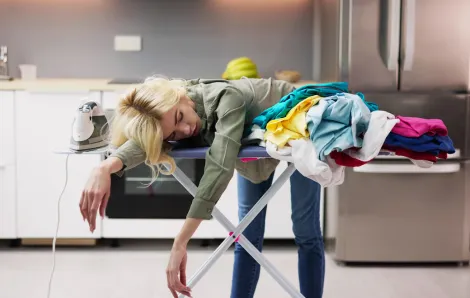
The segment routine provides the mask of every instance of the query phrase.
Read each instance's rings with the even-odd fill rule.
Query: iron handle
[[[403,37],[404,35],[403,42],[403,48],[404,46],[403,54],[403,70],[407,71],[411,71],[413,66],[414,61],[415,43],[415,33],[416,11],[416,0],[404,0],[404,22],[403,26],[404,28]]]
[[[401,0],[382,0],[380,4],[380,17],[379,42],[380,54],[382,59],[388,70],[396,72],[399,58],[400,26]]]

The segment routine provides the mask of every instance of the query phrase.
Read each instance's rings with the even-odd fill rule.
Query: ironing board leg
[[[292,298],[305,298],[294,286],[285,279],[282,275],[253,245],[242,233],[245,229],[268,202],[289,178],[296,169],[291,163],[288,167],[272,185],[271,187],[236,227],[215,207],[212,214],[215,219],[221,223],[230,234],[203,265],[199,269],[189,281],[188,286],[193,287],[238,237],[238,242],[280,285]],[[191,195],[195,196],[197,188],[191,180],[177,167],[173,175]],[[179,296],[184,298],[184,295]]]

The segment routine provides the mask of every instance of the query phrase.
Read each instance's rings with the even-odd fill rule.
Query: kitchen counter
[[[35,80],[25,80],[17,79],[10,81],[0,81],[0,90],[9,91],[20,91],[43,92],[78,92],[101,91],[120,91],[125,90],[137,84],[111,84],[107,83],[112,79],[71,79],[49,78],[39,78]],[[314,83],[313,81],[300,81],[293,84],[297,87],[307,84]]]

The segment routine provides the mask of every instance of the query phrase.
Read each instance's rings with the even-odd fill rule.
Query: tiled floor
[[[160,298],[171,297],[166,285],[165,270],[168,258],[168,246],[160,244],[135,245],[126,244],[119,248],[102,247],[94,248],[58,248],[56,263],[56,270],[51,298]],[[343,298],[470,298],[470,267],[378,267],[345,267],[335,264],[329,252],[327,259],[325,289],[324,298]],[[48,248],[11,248],[2,247],[0,251],[0,298],[47,298],[47,288],[52,262],[52,254]],[[224,255],[193,290],[193,296],[207,298],[216,297],[220,298],[229,297],[233,254],[231,250]],[[297,263],[295,247],[266,247],[265,255],[297,286]],[[283,298],[288,297],[269,275],[263,271],[255,297]],[[215,247],[201,248],[196,246],[189,251],[188,274],[191,275],[207,258]]]

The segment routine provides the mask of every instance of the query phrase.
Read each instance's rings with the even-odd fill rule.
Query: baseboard
[[[69,239],[65,238],[65,239],[60,238],[56,240],[56,246],[95,246],[98,240],[94,239],[87,239],[73,238]],[[28,246],[50,246],[54,243],[52,238],[23,238],[25,239],[21,239],[21,245]]]

